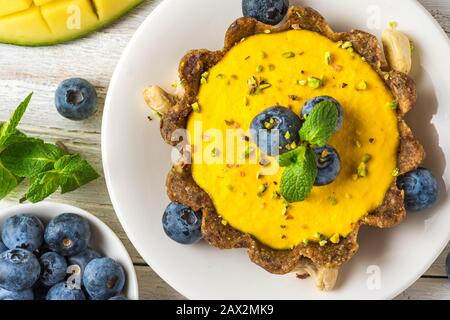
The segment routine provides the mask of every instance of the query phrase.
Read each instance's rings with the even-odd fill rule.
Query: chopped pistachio
[[[329,242],[326,240],[321,240],[319,243],[320,246],[323,247]]]
[[[361,161],[362,162],[366,164],[372,159],[372,156],[369,154],[364,154]]]
[[[289,140],[291,137],[291,135],[289,131],[287,131],[284,136],[286,140]]]
[[[332,57],[331,53],[327,51],[326,53],[325,51],[325,63],[326,65],[330,65],[331,63]]]
[[[336,198],[334,197],[329,197],[329,199],[328,199],[330,204],[333,206],[336,206],[338,202]]]
[[[287,211],[289,207],[289,203],[284,199],[283,198],[283,203],[282,212],[281,210],[282,215],[286,215]]]
[[[211,151],[211,156],[213,157],[217,157],[219,153],[219,150],[217,148],[213,148]]]
[[[267,56],[267,54],[263,51],[260,52],[260,57],[261,59],[265,59]]]
[[[228,222],[227,221],[222,219],[221,224],[225,226],[229,225],[228,224]]]
[[[250,156],[253,152],[254,151],[253,148],[249,147],[246,147],[244,151],[244,156],[245,158],[249,158]]]
[[[341,46],[345,43],[344,42],[340,40],[340,42],[339,40],[336,44],[338,48],[343,47]]]
[[[258,186],[258,190],[257,194],[259,198],[260,197],[264,194],[267,189],[267,185],[266,184],[262,184]]]
[[[349,49],[347,48],[353,47],[353,45],[351,41],[345,41],[342,45],[341,47],[344,49]]]
[[[202,77],[200,81],[201,84],[206,84],[207,83],[207,79]]]
[[[249,99],[246,95],[244,98],[244,105],[247,106],[249,105]]]
[[[263,123],[265,124],[264,125],[265,129],[270,130],[274,128],[275,124],[275,123],[271,121],[267,121]],[[270,120],[272,120],[271,118]]]
[[[356,89],[359,91],[363,91],[367,89],[367,87],[368,87],[366,82],[363,80],[356,85]]]
[[[282,55],[283,58],[288,58],[286,59],[292,58],[296,55],[295,54],[294,52],[284,52]]]
[[[267,29],[265,30],[264,31],[265,34],[270,34],[271,32],[271,30]]]
[[[293,150],[297,148],[297,144],[295,141],[290,144],[290,148]]]
[[[392,173],[392,174],[394,177],[398,177],[400,174],[400,169],[399,168],[395,168]]]
[[[273,191],[272,194],[272,199],[279,199],[281,198],[281,194],[277,191]]]
[[[362,146],[361,142],[358,140],[353,141],[355,142],[355,145],[357,148],[361,148]]]
[[[358,178],[359,177],[366,177],[368,173],[367,171],[367,167],[366,163],[362,162],[363,163],[360,163],[357,169]]]
[[[194,112],[199,113],[200,113],[201,109],[199,104],[200,103],[196,102],[191,105],[191,106]]]
[[[202,73],[201,77],[204,78],[208,78],[209,77],[209,73],[210,72],[206,71]]]
[[[307,246],[309,244],[309,240],[307,239],[305,239],[302,241],[304,246]]]
[[[389,80],[390,74],[389,72],[384,72],[383,75],[384,80],[387,80],[385,81]]]
[[[354,53],[354,48],[352,47],[350,47],[345,50],[349,51],[347,52]],[[354,58],[354,57],[355,56],[351,57]]]
[[[260,73],[264,71],[264,67],[262,65],[258,65],[256,69],[256,72]]]
[[[317,231],[314,235],[314,238],[318,240],[321,240],[322,239],[322,235],[318,232]]]
[[[263,83],[265,84],[260,84],[262,85],[258,86],[258,90],[261,91],[262,91],[271,87],[272,85],[268,83]]]
[[[334,244],[338,244],[340,241],[340,235],[337,233],[335,234],[329,239],[331,243],[332,242]]]
[[[397,100],[393,100],[393,101],[387,103],[387,107],[393,110],[397,110],[399,106],[399,104]]]
[[[366,58],[365,57],[361,57],[361,60],[365,62],[366,62]]]
[[[269,64],[269,69],[270,71],[274,71],[276,68],[277,67],[273,64]]]
[[[314,90],[319,88],[323,85],[323,81],[321,79],[314,77],[309,77],[307,81],[308,85],[309,88]]]

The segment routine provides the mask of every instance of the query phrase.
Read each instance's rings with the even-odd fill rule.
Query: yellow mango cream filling
[[[292,30],[286,32],[251,36],[232,48],[218,64],[203,74],[198,99],[188,120],[188,132],[193,158],[192,175],[197,184],[209,194],[224,224],[251,235],[264,244],[275,249],[291,249],[301,243],[315,241],[323,245],[329,242],[336,243],[350,234],[359,220],[382,204],[387,191],[394,180],[399,139],[394,97],[381,78],[361,56],[355,53],[350,43],[336,43],[317,33],[303,30]],[[299,115],[305,102],[315,96],[331,96],[340,102],[344,110],[344,126],[328,141],[339,153],[341,160],[341,170],[336,180],[327,186],[313,188],[312,192],[304,202],[288,203],[280,196],[280,181],[284,168],[278,167],[277,159],[266,156],[252,143],[248,131],[253,118],[266,109],[277,105],[290,108]],[[254,92],[249,91],[250,79],[264,79],[265,86]]]

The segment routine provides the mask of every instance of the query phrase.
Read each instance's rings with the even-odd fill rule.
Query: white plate
[[[425,165],[433,170],[439,178],[442,195],[439,203],[431,210],[417,214],[410,214],[403,224],[391,230],[363,229],[360,236],[360,250],[353,260],[343,268],[335,291],[329,293],[317,292],[311,280],[299,281],[293,275],[281,276],[271,275],[249,261],[244,250],[218,251],[204,243],[190,247],[178,245],[165,236],[161,226],[161,218],[168,201],[165,191],[165,178],[170,166],[170,148],[164,144],[159,134],[159,124],[157,120],[150,122],[147,118],[151,113],[143,102],[142,91],[147,84],[158,84],[170,91],[170,84],[176,79],[178,62],[187,50],[194,48],[218,49],[222,47],[225,32],[230,24],[241,15],[240,0],[165,0],[150,15],[135,34],[120,60],[110,85],[103,119],[102,140],[103,159],[106,179],[115,210],[127,234],[145,260],[161,277],[182,294],[191,299],[382,299],[393,298],[415,282],[430,266],[450,239],[450,204],[446,190],[450,182],[450,172],[446,166],[450,152],[450,99],[449,92],[450,48],[447,36],[432,17],[418,2],[410,0],[393,1],[389,0],[313,0],[300,2],[315,8],[324,15],[336,30],[363,29],[379,35],[392,19],[397,21],[401,30],[410,35],[416,46],[415,65],[412,76],[418,82],[419,102],[407,119],[429,154]],[[380,280],[379,286],[368,285],[378,276]]]
[[[90,243],[90,247],[107,257],[114,259],[123,266],[126,276],[126,285],[123,292],[125,296],[132,300],[139,300],[139,292],[137,278],[133,264],[126,249],[120,240],[110,228],[95,216],[79,208],[64,204],[46,202],[42,202],[37,204],[31,204],[17,205],[0,211],[0,228],[6,219],[14,214],[27,213],[32,214],[41,219],[45,225],[53,218],[63,213],[74,213],[83,217],[89,222],[92,233],[92,237]]]

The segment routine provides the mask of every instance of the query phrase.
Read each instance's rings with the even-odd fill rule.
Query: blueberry
[[[168,205],[163,216],[163,228],[166,234],[173,240],[181,244],[193,244],[199,241],[202,237],[201,228],[202,220],[202,216],[201,212],[196,212],[184,205],[173,202]]]
[[[82,290],[74,288],[69,287],[65,282],[61,282],[51,287],[47,294],[46,299],[47,300],[61,300],[59,301],[66,300],[66,301],[73,300],[86,300],[86,299],[85,295]]]
[[[130,300],[125,297],[121,295],[117,295],[119,296],[115,296],[108,299],[109,300],[119,301],[120,300]]]
[[[65,117],[72,120],[85,120],[94,114],[97,109],[97,94],[94,86],[86,80],[79,78],[72,78],[63,81],[56,90],[55,97],[55,104],[58,112]]]
[[[10,291],[0,288],[0,300],[17,300],[15,301],[22,300],[34,300],[34,295],[32,290],[30,289],[25,290],[17,292]]]
[[[8,249],[0,239],[0,253],[7,251]]]
[[[2,239],[4,243],[9,249],[21,248],[32,252],[38,249],[42,245],[43,241],[44,227],[41,221],[35,216],[28,214],[19,214],[8,218],[4,224],[2,234]]]
[[[244,16],[248,17],[252,17],[266,24],[275,25],[282,21],[288,10],[289,6],[289,0],[242,0],[242,8]]]
[[[115,261],[109,258],[99,258],[91,261],[86,267],[83,277],[83,283],[86,290],[90,296],[95,300],[106,300],[119,294],[123,290],[125,282],[125,274],[121,265]]]
[[[438,184],[436,179],[432,173],[428,170],[423,168],[420,168],[399,177],[397,181],[397,184],[400,189],[404,190],[405,194],[405,206],[408,211],[420,211],[429,208],[437,201],[439,192],[438,189]]]
[[[76,255],[71,257],[68,259],[69,265],[70,266],[76,266],[78,267],[77,274],[79,274],[81,279],[82,279],[84,271],[88,263],[94,259],[101,258],[101,255],[97,252],[91,249],[86,249],[86,250]]]
[[[343,123],[344,114],[343,109],[341,105],[338,101],[331,97],[327,96],[318,96],[307,101],[303,107],[301,114],[302,119],[306,119],[307,115],[313,110],[316,105],[324,101],[329,101],[331,102],[337,107],[339,116],[335,131],[336,133],[342,127]]]
[[[66,275],[67,267],[67,263],[65,258],[55,252],[49,252],[42,255],[39,260],[41,265],[42,274],[41,275],[40,280],[44,285],[48,286],[52,286],[64,280]]]
[[[333,182],[337,177],[340,171],[341,167],[340,158],[337,151],[332,147],[327,145],[324,147],[319,147],[314,149],[317,156],[317,160],[318,174],[315,182],[315,186],[322,186],[327,185]]]
[[[91,234],[90,228],[88,223],[85,219],[78,215],[70,213],[65,213],[52,219],[46,227],[44,237],[45,241],[51,250],[56,252],[63,256],[73,256],[87,249],[90,240]]]
[[[38,259],[29,251],[22,249],[12,249],[0,254],[0,287],[9,291],[22,291],[31,288],[39,278],[41,270]]]
[[[277,106],[265,110],[256,116],[253,120],[250,127],[253,139],[261,150],[265,153],[271,156],[276,156],[286,152],[299,145],[300,140],[299,133],[302,124],[300,118],[292,111],[288,108]]]

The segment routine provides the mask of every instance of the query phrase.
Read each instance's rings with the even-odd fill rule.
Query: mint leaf
[[[60,182],[60,176],[57,172],[53,171],[45,172],[39,174],[34,178],[32,179],[32,183],[29,189],[26,194],[21,200],[22,203],[27,200],[33,203],[39,202],[45,199],[52,194],[59,188]]]
[[[28,139],[23,142],[13,143],[4,150],[0,155],[0,161],[2,161],[5,167],[15,175],[21,177],[32,177],[42,172],[53,169],[54,163],[64,155],[63,151],[54,145],[43,143],[42,141],[33,139]]]
[[[2,126],[0,130],[0,147],[4,146],[5,142],[13,135],[16,133],[16,129],[25,112],[33,94],[34,93],[30,93],[27,97],[17,108],[11,118],[4,124]]]
[[[60,183],[61,185],[61,192],[62,194],[70,192],[77,189],[82,186],[98,178],[99,174],[95,170],[86,160],[82,160],[79,155],[67,155],[58,160],[55,164],[55,170],[58,171],[61,177]]]
[[[303,145],[301,147],[279,155],[278,160],[280,166],[283,167],[287,167],[296,163],[297,163],[299,157],[304,157],[305,155],[306,149]]]
[[[0,163],[0,200],[4,198],[19,184],[19,180],[6,168],[5,168],[1,162]]]
[[[332,102],[328,101],[323,101],[315,106],[308,116],[302,127],[300,131],[300,136],[301,140],[317,146],[321,147],[325,146],[327,142],[331,137],[335,130],[338,120],[339,115],[336,106]]]
[[[316,161],[316,156],[313,150],[309,148],[305,149],[305,154],[299,153],[296,163],[291,165],[286,168],[282,176],[280,190],[283,197],[289,202],[297,202],[304,201],[310,194],[318,173]]]

